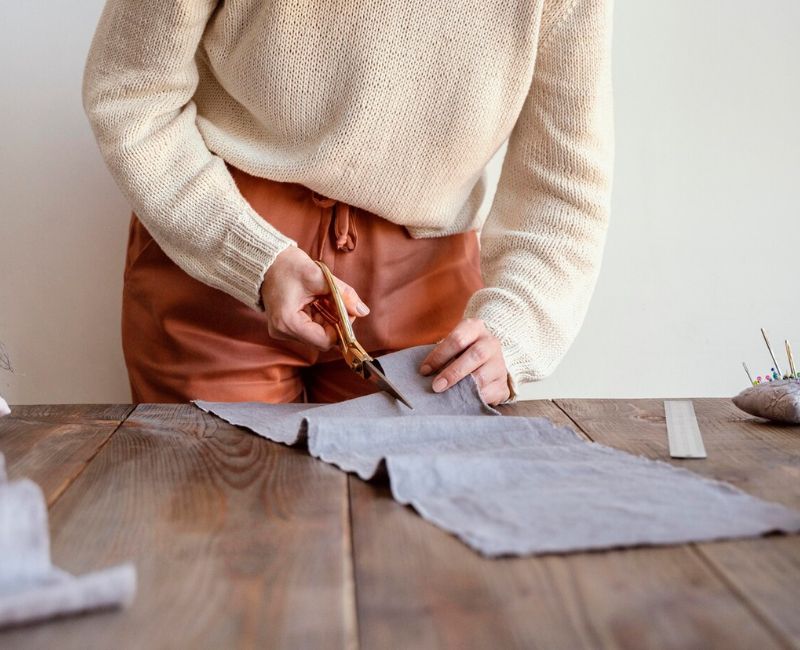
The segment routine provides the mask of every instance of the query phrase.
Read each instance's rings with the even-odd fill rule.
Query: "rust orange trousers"
[[[336,346],[323,353],[300,343],[274,340],[268,335],[265,314],[189,276],[163,252],[133,212],[131,217],[124,277],[122,316],[122,345],[134,402],[186,402],[190,400],[286,402],[335,402],[374,392],[374,387],[347,368]],[[320,195],[303,185],[255,177],[228,165],[241,194],[265,220],[289,237],[314,259],[323,259],[336,276],[352,286],[372,311],[354,322],[357,339],[373,356],[417,345],[434,343],[446,336],[460,320],[468,298],[482,286],[477,231],[436,238],[413,239],[405,228],[357,207]]]

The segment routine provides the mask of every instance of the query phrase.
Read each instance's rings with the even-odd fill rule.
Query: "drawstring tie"
[[[356,248],[357,240],[357,231],[354,216],[351,212],[352,206],[344,202],[323,196],[312,190],[311,195],[312,201],[318,206],[324,209],[331,208],[327,219],[321,219],[319,233],[319,254],[317,258],[321,259],[327,230],[332,222],[336,250],[350,252]]]

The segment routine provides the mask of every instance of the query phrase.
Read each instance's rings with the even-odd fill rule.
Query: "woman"
[[[339,360],[331,328],[310,314],[309,303],[328,292],[315,259],[326,260],[341,284],[359,341],[373,354],[439,341],[419,369],[439,392],[472,373],[487,403],[514,401],[521,384],[547,376],[561,359],[581,326],[596,279],[607,229],[613,144],[610,66],[611,0],[486,0],[480,3],[371,0],[271,0],[107,0],[91,45],[83,80],[83,103],[107,166],[132,206],[123,303],[123,345],[134,401],[184,401],[195,398],[225,401],[336,401],[372,391]],[[494,201],[484,220],[485,167],[509,140]]]

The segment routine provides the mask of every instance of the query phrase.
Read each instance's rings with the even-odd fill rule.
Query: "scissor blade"
[[[402,394],[390,381],[382,371],[382,369],[376,360],[363,362],[366,372],[366,378],[376,384],[382,390],[388,393],[411,409],[415,408],[411,404]]]

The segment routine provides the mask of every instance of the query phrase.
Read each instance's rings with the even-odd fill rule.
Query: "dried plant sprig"
[[[14,371],[10,361],[10,358],[5,348],[4,344],[0,341],[0,369],[9,371],[13,373]]]

